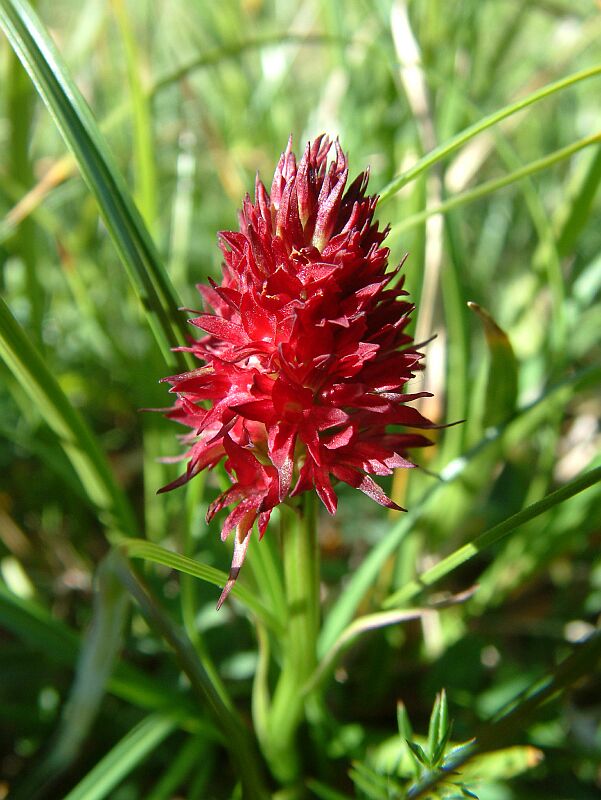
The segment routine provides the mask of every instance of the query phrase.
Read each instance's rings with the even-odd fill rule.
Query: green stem
[[[285,507],[281,507],[281,539],[283,554],[288,621],[286,635],[283,641],[283,656],[282,669],[275,691],[263,742],[263,750],[274,776],[285,785],[292,785],[298,780],[300,767],[296,739],[297,731],[304,718],[305,700],[302,689],[317,665],[316,644],[319,627],[319,564],[316,525],[316,502],[312,493],[308,493],[300,511],[296,514]]]

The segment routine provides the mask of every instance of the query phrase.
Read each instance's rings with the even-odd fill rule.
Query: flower
[[[274,506],[313,488],[332,515],[338,502],[333,483],[339,480],[357,488],[383,506],[400,510],[369,475],[388,476],[396,469],[414,466],[405,456],[406,448],[426,446],[431,441],[412,430],[435,427],[407,402],[426,395],[404,393],[404,386],[421,366],[421,357],[406,330],[413,307],[407,300],[402,278],[395,282],[403,263],[387,272],[389,249],[381,246],[389,231],[373,220],[378,196],[366,195],[368,172],[361,173],[347,188],[348,164],[337,140],[334,144],[334,158],[328,162],[333,143],[322,135],[307,146],[298,165],[290,141],[278,164],[269,194],[257,176],[254,203],[247,194],[239,217],[240,232],[221,231],[220,245],[224,258],[222,283],[199,287],[206,310],[190,322],[204,333],[184,348],[204,364],[193,371],[166,378],[178,399],[166,415],[193,430],[182,438],[188,444],[186,473],[160,491],[172,490],[223,459],[233,485],[209,506],[207,522],[224,507],[234,505],[222,527],[223,540],[235,529],[234,555],[230,575],[217,607],[225,600],[242,566],[255,520],[262,538]]]

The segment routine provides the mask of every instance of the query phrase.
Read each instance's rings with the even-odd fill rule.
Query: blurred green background
[[[291,132],[298,150],[321,131],[339,137],[354,174],[371,165],[370,189],[377,193],[426,153],[486,116],[563,77],[600,64],[600,6],[591,0],[424,0],[407,4],[388,0],[200,1],[90,0],[82,4],[56,0],[35,5],[105,135],[184,307],[200,308],[195,284],[220,276],[216,231],[235,228],[237,210],[259,171],[266,185]],[[482,133],[382,202],[378,216],[390,225],[391,264],[409,252],[404,274],[417,308],[414,333],[425,345],[426,369],[410,386],[435,393],[424,411],[439,422],[466,421],[441,433],[422,470],[396,478],[392,492],[410,510],[436,485],[436,494],[381,569],[359,609],[366,613],[435,560],[599,462],[599,331],[601,327],[601,151],[598,139],[538,171],[537,161],[601,131],[599,76],[576,82]],[[70,401],[91,427],[132,505],[139,535],[226,570],[230,552],[219,540],[219,519],[208,530],[202,516],[218,489],[216,478],[157,498],[155,491],[179,472],[156,458],[180,453],[176,425],[139,409],[170,405],[162,377],[175,371],[162,357],[96,206],[60,135],[5,38],[0,39],[0,288],[8,306]],[[359,757],[380,770],[377,745],[395,732],[395,702],[402,698],[417,731],[424,732],[435,693],[446,687],[458,742],[470,738],[479,724],[565,657],[575,642],[592,633],[601,608],[601,496],[594,488],[542,515],[453,575],[441,588],[451,593],[480,586],[469,600],[410,624],[370,634],[347,653],[329,690],[328,703],[340,725],[326,752],[336,788],[350,796],[349,761]],[[0,631],[1,798],[22,781],[47,750],[73,679],[79,639],[91,619],[93,570],[108,549],[103,518],[35,398],[0,362]],[[592,662],[589,677],[549,704],[513,736],[533,766],[511,781],[509,766],[474,790],[485,800],[597,798],[601,783],[601,688]],[[179,697],[186,689],[163,645],[135,613],[130,620],[121,664],[137,672],[111,684],[85,746],[46,797],[62,797],[153,707],[164,685]],[[135,762],[108,796],[118,800],[229,797],[231,779],[222,770],[223,755],[192,714]],[[395,522],[358,493],[342,489],[339,516],[320,519],[325,608],[332,608],[346,580]],[[216,588],[199,582],[193,587],[196,626],[243,709],[258,656],[252,631],[234,605],[215,614]],[[177,574],[147,566],[145,576],[177,618],[182,614]],[[531,167],[530,175],[470,198],[472,188]],[[508,338],[467,308],[470,300],[487,310]],[[456,460],[480,447],[459,479],[440,485],[464,464]],[[423,213],[458,197],[444,216]]]

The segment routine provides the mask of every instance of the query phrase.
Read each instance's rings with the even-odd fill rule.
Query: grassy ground
[[[195,284],[220,277],[216,231],[236,228],[236,212],[258,169],[267,183],[291,132],[298,149],[322,130],[339,137],[354,174],[371,165],[370,190],[383,194],[378,217],[389,223],[393,264],[407,251],[406,282],[418,307],[413,335],[426,344],[426,369],[411,389],[434,392],[423,412],[440,422],[466,421],[443,431],[421,462],[426,469],[400,474],[387,487],[410,514],[394,517],[350,489],[341,489],[339,514],[319,517],[324,622],[319,655],[334,659],[297,742],[304,769],[295,796],[366,798],[461,796],[461,787],[427,789],[410,758],[405,737],[422,744],[437,691],[446,688],[454,743],[477,737],[497,756],[476,754],[462,770],[465,786],[483,800],[582,799],[597,797],[601,783],[601,695],[597,622],[601,606],[599,455],[600,203],[601,158],[599,105],[601,16],[593,0],[424,0],[407,4],[388,0],[224,0],[220,2],[38,2],[37,11],[57,47],[63,67],[50,61],[19,26],[24,3],[0,0],[0,130],[0,397],[0,714],[2,718],[0,797],[151,800],[239,797],[240,765],[232,765],[185,663],[186,646],[247,722],[278,672],[279,640],[266,619],[280,610],[260,576],[265,563],[279,571],[277,524],[253,550],[240,582],[249,594],[214,612],[218,591],[207,571],[165,554],[170,550],[224,571],[232,555],[219,539],[220,521],[204,524],[205,507],[219,492],[218,477],[197,478],[185,489],[157,497],[156,490],[179,473],[156,458],[179,453],[173,422],[138,410],[170,404],[162,377],[178,370],[168,345],[184,341],[185,314],[170,315],[172,307],[200,307]],[[129,601],[104,556],[126,535],[138,542],[124,552],[152,592],[155,613]],[[61,97],[66,69],[90,105],[97,127],[77,98]],[[8,42],[23,50],[58,127]],[[179,666],[172,653],[174,624],[186,630]],[[416,734],[397,718],[397,701],[403,702]],[[400,613],[394,620],[364,616],[385,610]],[[495,527],[526,508],[531,510],[502,528]]]

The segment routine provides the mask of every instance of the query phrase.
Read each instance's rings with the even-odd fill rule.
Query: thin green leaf
[[[129,598],[122,585],[115,577],[111,568],[111,555],[101,563],[98,570],[92,622],[89,629],[83,639],[76,670],[75,680],[68,699],[64,707],[60,724],[53,743],[46,757],[30,770],[26,779],[26,786],[19,785],[19,795],[35,797],[41,788],[55,781],[71,764],[78,755],[96,717],[105,692],[107,682],[114,667],[122,642],[127,610],[129,605]]]
[[[598,148],[590,164],[583,181],[574,196],[569,198],[569,210],[560,230],[557,242],[557,248],[560,256],[564,257],[570,254],[574,248],[582,230],[588,221],[595,196],[601,181],[601,148]]]
[[[341,793],[324,784],[319,781],[310,778],[306,783],[307,788],[320,800],[352,800],[349,796]]]
[[[583,149],[601,142],[601,133],[596,133],[531,162],[499,178],[487,181],[473,188],[452,197],[435,206],[429,207],[418,213],[409,215],[394,226],[395,234],[420,224],[435,214],[445,213],[481,199],[521,180],[544,170],[568,158]],[[587,198],[587,202],[591,203],[591,198]]]
[[[30,158],[30,147],[32,120],[34,109],[35,92],[27,75],[15,54],[11,53],[8,62],[8,72],[6,86],[7,107],[6,116],[9,125],[10,145],[7,162],[11,182],[29,185],[33,180],[33,170]],[[25,266],[25,280],[27,297],[29,302],[31,324],[34,340],[39,343],[42,339],[42,321],[44,309],[44,296],[39,274],[38,241],[35,234],[35,227],[29,219],[15,234],[15,244]]]
[[[113,574],[110,554],[98,567],[92,621],[89,629],[83,638],[74,684],[65,708],[55,747],[48,758],[59,769],[66,767],[75,757],[95,718],[105,691],[105,686],[113,669],[122,644],[126,617],[129,607],[129,598],[122,585]]]
[[[134,144],[133,151],[135,162],[136,192],[137,204],[147,225],[151,227],[156,217],[157,203],[156,171],[155,166],[156,160],[154,152],[152,119],[148,92],[144,91],[140,73],[142,60],[140,51],[133,31],[127,6],[124,0],[111,0],[123,42],[131,97],[131,106],[133,118]]]
[[[555,93],[583,81],[601,74],[601,64],[594,67],[582,70],[552,83],[501,109],[486,116],[457,134],[421,158],[408,170],[393,180],[380,191],[380,204],[392,197],[402,188],[436,163],[449,155],[475,136],[509,116],[541,100],[551,96]]]
[[[601,481],[601,466],[579,476],[537,502],[518,512],[479,536],[472,542],[460,548],[388,598],[383,605],[388,608],[405,603],[447,575],[459,566],[508,535],[521,525]]]
[[[193,770],[197,771],[200,764],[204,765],[209,761],[207,757],[208,744],[205,734],[189,737],[185,743],[181,746],[163,774],[154,785],[150,793],[145,796],[145,800],[171,800],[178,795],[178,790],[183,783]]]
[[[223,587],[227,580],[227,573],[173,552],[147,541],[139,539],[129,539],[120,543],[120,550],[129,558],[139,558],[166,566],[189,575],[196,577],[218,587]],[[253,593],[241,584],[237,582],[232,592],[244,605],[272,629],[282,632],[283,628],[282,623],[255,597]]]
[[[55,618],[44,608],[34,601],[16,596],[0,581],[0,625],[20,640],[27,643],[34,653],[41,654],[52,663],[74,668],[81,648],[81,641],[76,632]],[[185,710],[185,705],[181,696],[168,690],[162,682],[153,680],[128,663],[122,662],[117,665],[114,673],[108,682],[109,691],[127,702],[148,710],[168,708]]]
[[[427,745],[429,754],[432,757],[435,751],[440,738],[439,731],[440,727],[441,705],[441,694],[437,694],[430,717],[429,724]]]
[[[422,747],[417,743],[408,739],[406,742],[411,752],[419,764],[425,767],[429,767],[430,765],[429,759]]]
[[[397,783],[388,776],[381,775],[367,765],[359,762],[355,762],[349,774],[355,786],[362,790],[370,800],[389,800],[391,788]]]
[[[513,348],[508,336],[496,322],[488,311],[474,302],[468,302],[468,307],[478,315],[482,323],[490,355],[484,413],[484,427],[499,424],[513,415],[516,406],[518,387],[518,367]]]
[[[317,34],[302,35],[288,32],[279,32],[258,37],[251,37],[230,43],[222,44],[215,48],[204,52],[176,69],[158,78],[151,87],[150,94],[153,96],[183,79],[187,78],[191,73],[202,68],[218,64],[225,60],[238,57],[247,51],[258,50],[275,46],[289,46],[293,45],[314,46],[329,46],[337,44],[348,44],[349,40],[329,35]]]
[[[441,273],[441,290],[447,334],[446,353],[447,351],[446,378],[447,383],[445,416],[448,421],[455,422],[468,419],[471,397],[469,381],[470,339],[468,315],[466,307],[467,298],[464,273],[462,266],[466,261],[466,256],[462,253],[460,233],[454,219],[449,216],[445,222],[446,240],[449,252],[448,262]],[[464,452],[466,439],[466,425],[458,424],[446,430],[439,449],[439,463],[444,464]]]
[[[160,637],[165,640],[173,651],[181,668],[189,679],[192,692],[202,708],[208,708],[213,721],[222,734],[223,740],[241,780],[244,794],[255,800],[266,800],[267,794],[264,788],[261,763],[258,757],[257,746],[254,734],[245,727],[230,697],[223,697],[219,687],[215,686],[199,659],[190,641],[159,604],[151,592],[131,570],[128,564],[120,554],[114,569],[130,594],[134,597],[147,621]]]
[[[397,723],[399,734],[402,739],[412,739],[413,735],[413,732],[409,716],[405,704],[401,701],[397,701]]]
[[[47,423],[58,437],[92,503],[109,517],[105,520],[107,527],[116,529],[125,535],[133,535],[137,527],[129,502],[116,481],[106,457],[84,419],[71,404],[44,360],[29,340],[1,297],[0,300],[0,355],[26,392],[28,401],[33,402]]]
[[[308,682],[304,691],[309,692],[329,675],[335,666],[338,655],[358,637],[364,633],[408,621],[421,618],[428,609],[405,609],[401,611],[381,612],[363,616],[356,619],[346,628],[323,657]]]
[[[258,651],[258,659],[252,686],[252,710],[253,726],[260,742],[265,741],[269,734],[268,728],[271,705],[271,699],[269,685],[270,652],[269,637],[265,628],[261,622],[257,622],[255,630],[257,639]]]
[[[287,612],[282,571],[282,561],[274,537],[267,536],[260,540],[258,536],[253,536],[250,543],[248,558],[249,565],[253,573],[258,590],[266,606],[276,613],[283,623]]]
[[[145,718],[124,737],[117,744],[83,779],[63,800],[102,800],[110,795],[123,779],[171,734],[177,726],[177,718],[164,714],[154,714]]]
[[[461,769],[461,777],[466,781],[476,781],[485,777],[487,781],[506,781],[513,777],[533,768],[541,762],[544,756],[540,749],[530,746],[514,746],[482,754],[476,757]]]
[[[167,363],[184,368],[188,360],[180,354],[172,354],[170,349],[185,341],[185,323],[178,309],[179,303],[173,288],[161,264],[156,250],[90,110],[42,23],[26,0],[0,0],[0,24],[31,78],[77,162],[90,191],[94,194],[108,231],[145,311],[151,327]]]
[[[419,500],[369,553],[360,566],[353,574],[344,590],[325,618],[318,642],[318,656],[322,658],[352,619],[355,612],[367,592],[376,580],[386,560],[396,549],[444,488],[460,478],[473,461],[501,440],[516,422],[535,418],[537,413],[542,413],[560,397],[564,400],[577,386],[595,385],[601,373],[599,368],[592,368],[577,375],[573,375],[542,393],[536,400],[517,411],[514,418],[500,426],[487,430],[483,439],[467,452],[446,465],[439,476],[441,481],[426,491]]]

